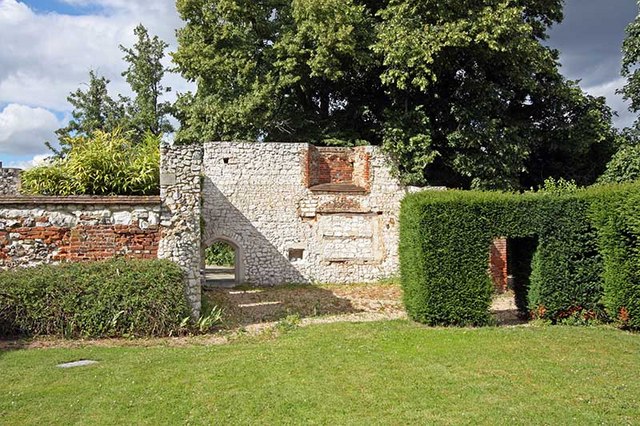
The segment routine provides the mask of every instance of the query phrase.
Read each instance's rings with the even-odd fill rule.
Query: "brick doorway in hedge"
[[[490,249],[489,272],[494,285],[494,288],[497,293],[503,293],[507,291],[509,282],[508,277],[508,239],[503,237],[495,239],[492,243]]]

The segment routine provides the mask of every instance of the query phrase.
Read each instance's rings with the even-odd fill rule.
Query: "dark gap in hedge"
[[[532,264],[533,258],[539,244],[537,235],[536,237],[529,237],[511,238],[507,239],[507,264],[508,274],[511,278],[511,288],[515,295],[515,302],[520,314],[524,316],[528,315],[528,294],[532,270]]]

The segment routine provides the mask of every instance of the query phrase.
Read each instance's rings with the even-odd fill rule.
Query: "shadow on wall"
[[[203,183],[202,217],[203,221],[202,238],[202,247],[208,247],[216,241],[221,240],[231,243],[237,249],[236,262],[236,278],[243,283],[249,283],[257,285],[274,285],[292,283],[305,283],[309,282],[273,244],[253,226],[249,220],[240,212],[214,184],[210,178],[205,177]]]

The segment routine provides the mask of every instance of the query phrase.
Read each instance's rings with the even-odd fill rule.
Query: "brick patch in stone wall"
[[[303,158],[306,163],[303,168],[303,180],[307,187],[314,187],[326,185],[351,185],[368,191],[370,180],[370,157],[366,150],[360,149],[363,147],[353,148],[321,147],[309,146]]]
[[[54,201],[58,204],[33,204],[38,197],[25,197],[23,204],[17,203],[17,198],[7,205],[5,198],[0,204],[0,268],[7,268],[65,261],[88,261],[103,260],[119,256],[130,258],[147,259],[156,258],[161,236],[159,224],[160,208],[159,199],[127,197],[126,202],[138,202],[142,204],[123,205],[125,200],[117,197],[102,199],[102,205],[86,205],[74,203],[62,204],[59,198]],[[101,199],[92,198],[94,202]]]

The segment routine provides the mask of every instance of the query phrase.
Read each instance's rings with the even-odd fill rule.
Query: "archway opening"
[[[499,324],[506,325],[518,324],[524,322],[528,317],[528,295],[532,269],[533,257],[538,245],[538,239],[535,235],[530,237],[496,238],[491,244],[489,256],[489,271],[494,287],[494,296],[492,306],[492,310]]]
[[[207,286],[216,287],[232,287],[238,284],[239,278],[238,269],[239,265],[238,250],[236,246],[229,242],[222,240],[217,240],[204,250],[205,276]]]

